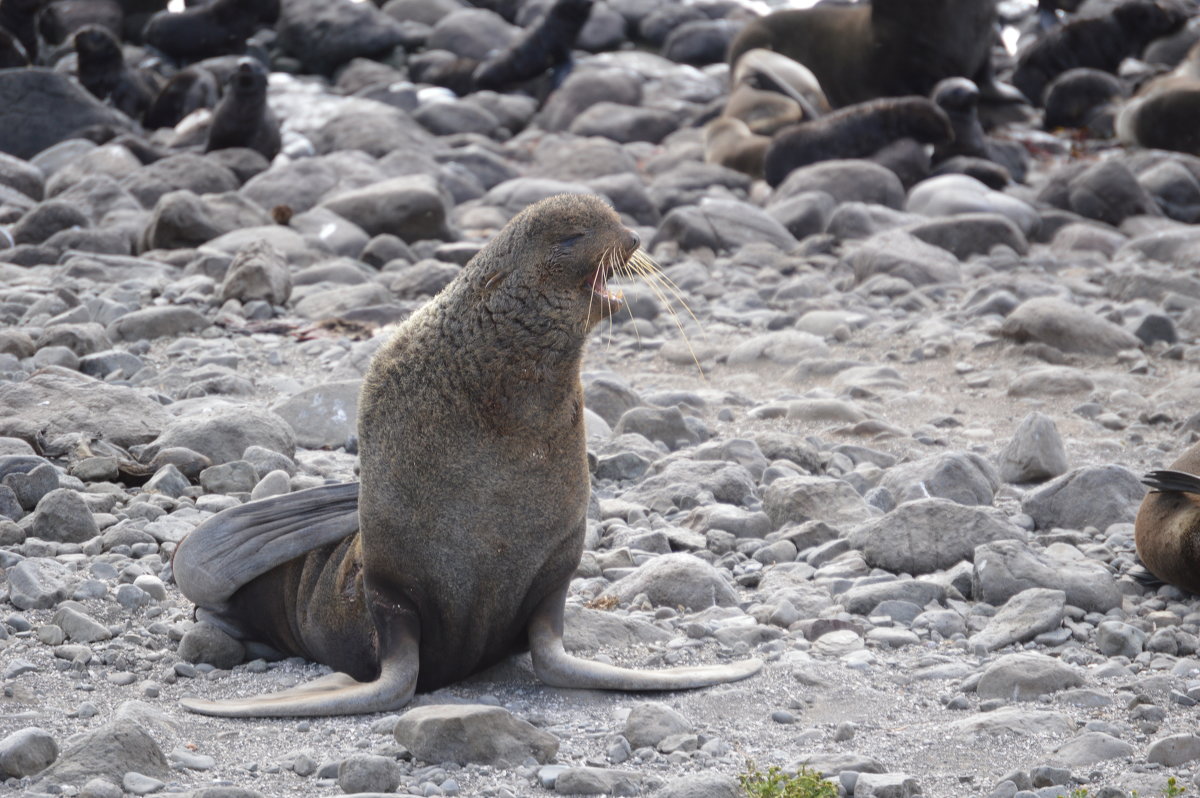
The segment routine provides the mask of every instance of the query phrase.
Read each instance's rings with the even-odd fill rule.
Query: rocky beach
[[[1040,125],[1040,109],[987,132],[1009,170],[998,184],[970,168],[913,171],[888,158],[840,158],[798,167],[776,186],[705,159],[705,125],[721,113],[730,90],[724,48],[755,12],[734,3],[596,0],[561,85],[463,94],[412,79],[449,55],[479,61],[514,42],[549,3],[525,1],[514,19],[458,1],[365,3],[283,0],[278,22],[255,31],[248,50],[270,57],[267,100],[280,130],[280,153],[204,148],[212,113],[202,109],[173,126],[147,130],[76,83],[70,53],[41,67],[0,70],[0,749],[1,789],[28,796],[240,798],[394,793],[424,796],[654,795],[663,798],[736,798],[748,770],[810,768],[856,798],[1125,798],[1200,794],[1200,601],[1153,578],[1137,559],[1133,530],[1146,471],[1167,467],[1200,437],[1200,157]],[[357,478],[357,396],[367,364],[392,330],[444,286],[521,209],[552,194],[582,192],[607,197],[659,267],[657,275],[609,281],[624,294],[624,310],[594,331],[582,367],[592,487],[585,551],[567,597],[566,648],[585,657],[646,669],[762,658],[765,667],[748,680],[691,691],[639,694],[546,687],[523,654],[388,715],[236,720],[187,713],[179,699],[247,696],[288,688],[330,672],[300,658],[274,660],[198,622],[170,572],[174,547],[205,518],[246,501]],[[1032,37],[1035,12],[1002,4],[1005,21]],[[1120,79],[1134,83],[1171,65],[1126,61]],[[237,56],[210,58],[214,73],[232,75]],[[1011,75],[1012,58],[996,48],[999,78]]]

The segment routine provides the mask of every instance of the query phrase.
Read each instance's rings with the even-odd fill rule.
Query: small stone
[[[99,535],[99,529],[93,516],[82,497],[74,490],[67,488],[58,488],[44,495],[37,505],[29,531],[31,536],[46,540],[65,542],[83,543]]]
[[[1040,413],[1034,412],[1022,419],[1009,442],[999,455],[999,466],[1000,478],[1006,482],[1015,483],[1042,481],[1063,475],[1068,468],[1063,442],[1052,419]]]
[[[15,732],[0,740],[0,778],[22,778],[35,775],[51,765],[59,756],[59,749],[52,736],[44,730],[36,727],[29,727]]]
[[[634,749],[657,746],[662,740],[671,735],[692,732],[692,723],[679,713],[663,704],[654,702],[637,704],[630,712],[626,722],[623,734]]]
[[[1147,635],[1140,628],[1118,621],[1106,621],[1099,624],[1096,631],[1096,645],[1100,652],[1106,656],[1125,656],[1131,659],[1137,656],[1143,649]]]
[[[338,784],[346,793],[382,793],[394,791],[401,782],[401,771],[396,761],[388,757],[369,754],[354,754],[339,763],[337,777]]]

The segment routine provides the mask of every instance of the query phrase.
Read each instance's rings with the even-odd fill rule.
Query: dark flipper
[[[1165,469],[1148,472],[1141,481],[1154,491],[1163,492],[1178,492],[1196,494],[1200,494],[1200,477],[1186,472]]]
[[[200,607],[219,608],[243,585],[283,563],[353,534],[358,530],[358,482],[353,482],[314,488],[252,502],[223,511],[198,526],[178,545],[172,562],[175,581],[184,595]]]

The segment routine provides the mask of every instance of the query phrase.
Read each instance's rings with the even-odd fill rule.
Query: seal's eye
[[[574,234],[576,235],[569,236],[560,240],[560,246],[565,249],[572,248],[579,240],[583,238],[583,234]]]

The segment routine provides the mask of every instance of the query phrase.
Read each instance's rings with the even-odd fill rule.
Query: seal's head
[[[90,25],[82,28],[75,33],[73,41],[75,49],[82,64],[86,68],[98,68],[102,65],[117,64],[122,64],[123,58],[119,44],[111,32],[100,26]]]
[[[631,259],[648,260],[637,252],[641,241],[637,233],[623,225],[617,213],[602,199],[596,195],[566,194],[547,198],[524,209],[482,250],[469,267],[489,313],[522,312],[527,323],[535,319],[584,333],[624,306],[619,292],[609,291],[608,282],[615,273],[626,269]]]
[[[268,76],[267,70],[260,61],[252,57],[243,57],[238,60],[236,68],[230,76],[227,84],[230,91],[242,98],[253,98],[266,95]]]

